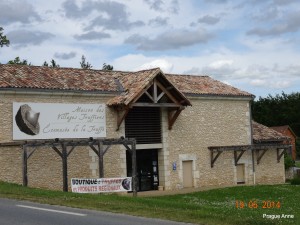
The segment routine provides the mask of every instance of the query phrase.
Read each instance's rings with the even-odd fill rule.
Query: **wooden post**
[[[27,146],[25,145],[23,145],[23,186],[27,187],[28,185],[28,176],[27,165],[27,161],[28,157],[27,156]]]
[[[133,193],[133,197],[137,197],[137,173],[136,156],[136,142],[134,139],[132,142],[132,150],[131,148],[132,152],[132,183]]]
[[[98,143],[99,159],[99,177],[102,178],[104,177],[104,158],[103,160],[104,156],[103,148],[103,144],[99,139]]]
[[[68,192],[68,176],[67,159],[68,156],[67,152],[67,148],[65,144],[63,142],[62,145],[62,158],[63,180],[63,190],[64,192]]]

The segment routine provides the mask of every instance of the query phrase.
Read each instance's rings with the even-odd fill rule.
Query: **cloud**
[[[264,36],[272,36],[281,35],[287,33],[291,33],[296,32],[300,30],[300,14],[298,13],[293,13],[288,15],[287,16],[285,20],[286,21],[280,21],[278,22],[270,28],[256,28],[252,29],[247,32],[247,35],[255,35],[263,37]]]
[[[41,19],[37,12],[34,10],[33,6],[25,1],[21,0],[17,0],[13,1],[0,1],[0,24],[5,25],[10,24],[16,22],[27,24],[35,20],[37,21],[41,21]]]
[[[67,53],[59,53],[57,51],[54,55],[54,57],[59,59],[66,60],[74,58],[76,56],[76,52],[72,52],[74,51]]]
[[[126,5],[113,1],[95,1],[87,0],[83,2],[80,7],[72,0],[68,0],[63,3],[63,7],[65,11],[65,17],[72,19],[82,19],[86,17],[91,17],[89,16],[94,15],[94,17],[85,28],[85,30],[91,30],[96,27],[101,27],[108,30],[124,30],[122,31],[128,30],[134,27],[142,26],[146,25],[141,20],[130,22],[128,17],[130,17],[126,11]]]
[[[264,8],[262,8],[259,12],[259,13],[253,15],[252,18],[255,20],[260,22],[265,21],[271,21],[276,19],[279,15],[279,11],[277,7],[268,6]]]
[[[170,18],[166,17],[163,18],[159,16],[155,18],[150,20],[149,20],[148,24],[151,26],[166,26],[168,23],[168,19]]]
[[[222,4],[227,3],[228,0],[204,0],[206,4],[207,3],[211,3]]]
[[[198,75],[202,73],[201,69],[197,67],[192,67],[192,68],[183,72],[183,74],[194,75]]]
[[[160,12],[165,12],[167,11],[173,14],[177,14],[179,11],[179,5],[178,0],[173,0],[169,2],[168,1],[156,0],[144,0],[145,3],[150,6],[150,9]]]
[[[257,87],[265,86],[267,82],[266,80],[260,79],[253,79],[255,80],[251,80],[250,83],[252,86],[259,86]]]
[[[273,0],[274,4],[281,5],[287,5],[288,4],[300,2],[297,0]]]
[[[173,49],[177,49],[197,44],[201,44],[206,43],[213,38],[212,34],[203,29],[200,29],[195,31],[183,30],[173,30],[165,32],[159,35],[153,39],[139,35],[140,34],[135,34],[127,38],[124,42],[126,44],[131,44],[136,45],[138,50],[152,51],[159,50],[161,51]]]
[[[6,35],[9,37],[11,45],[17,47],[25,47],[29,45],[38,45],[47,40],[56,36],[48,32],[35,31],[23,30],[16,30],[14,31],[10,32]]]
[[[213,25],[219,22],[220,21],[220,17],[210,16],[211,15],[206,15],[198,19],[198,23],[202,23],[210,25]]]
[[[179,10],[180,10],[178,0],[172,0],[171,2],[171,6],[169,7],[169,11],[174,14],[178,14]]]
[[[254,80],[249,81],[250,85],[257,87],[271,88],[276,89],[283,89],[288,88],[292,86],[292,83],[290,81],[286,80],[278,79],[280,80],[268,79],[254,79]]]
[[[103,32],[98,32],[92,31],[81,35],[74,35],[74,38],[78,40],[100,40],[106,38],[110,38],[111,36],[110,34]]]
[[[233,77],[231,76],[235,75],[233,74],[239,70],[233,66],[234,62],[233,60],[218,60],[216,61],[215,61],[202,68],[202,74],[205,74],[212,75],[215,77],[221,78],[228,77]]]
[[[152,9],[156,11],[164,11],[163,8],[164,3],[163,2],[162,0],[144,0],[144,2],[150,6],[150,9]]]
[[[146,63],[142,65],[135,69],[135,70],[139,71],[137,70],[142,70],[155,68],[159,67],[162,71],[166,73],[170,73],[171,72],[173,68],[173,64],[164,59],[158,59],[153,61],[152,61],[148,63]]]

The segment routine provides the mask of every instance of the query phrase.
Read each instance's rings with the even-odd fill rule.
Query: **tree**
[[[23,65],[27,65],[31,66],[31,63],[28,63],[28,61],[23,59],[24,60],[20,60],[20,59],[21,58],[17,57],[13,60],[8,61],[7,65],[8,64]]]
[[[60,67],[59,63],[58,65],[54,59],[53,58],[50,62],[50,66],[47,62],[48,61],[44,61],[43,66],[55,68],[59,68]]]
[[[254,120],[267,126],[271,126],[290,125],[296,134],[300,137],[300,119],[299,115],[300,109],[300,93],[296,93],[286,94],[283,91],[281,95],[278,94],[274,97],[270,95],[264,99],[260,97],[258,101],[254,101],[252,105],[253,118]]]
[[[87,60],[86,59],[84,55],[83,54],[81,60],[80,64],[82,69],[91,69],[92,67],[90,63],[85,61]]]
[[[113,66],[112,66],[108,64],[104,63],[102,69],[103,70],[113,70]]]
[[[289,125],[297,136],[300,137],[300,118],[299,114],[300,110],[300,94],[299,92],[288,94],[287,95],[283,91],[281,95],[278,94],[274,96],[269,95],[268,97],[264,98],[260,97],[258,101],[254,101],[252,104],[252,114],[254,120],[267,126],[276,126]],[[296,148],[297,156],[300,157],[300,138],[296,138]]]
[[[7,46],[9,46],[10,42],[4,34],[3,36],[3,30],[4,30],[1,26],[0,28],[0,47]]]

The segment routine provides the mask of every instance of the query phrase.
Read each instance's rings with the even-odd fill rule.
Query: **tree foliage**
[[[83,54],[81,60],[80,64],[82,69],[91,69],[92,67],[92,65],[88,62],[87,62],[85,57]]]
[[[289,94],[285,94],[283,91],[281,95],[277,94],[276,96],[269,95],[268,97],[264,98],[260,97],[258,101],[254,101],[252,105],[252,114],[254,120],[267,126],[274,126],[289,125],[298,136],[300,136],[300,92]]]
[[[58,65],[54,59],[53,58],[50,62],[50,64],[48,64],[46,60],[43,64],[43,66],[49,67],[58,68],[60,67],[59,63]]]
[[[17,57],[13,60],[8,61],[7,65],[8,64],[23,65],[27,65],[31,66],[31,63],[28,63],[28,61],[24,59],[22,60],[21,61],[20,57]]]
[[[112,66],[108,64],[104,63],[102,69],[103,70],[113,70],[113,66]]]
[[[7,46],[9,46],[10,42],[4,34],[3,36],[3,30],[4,30],[1,26],[0,28],[0,47]]]
[[[274,96],[269,95],[268,97],[264,98],[260,97],[258,101],[254,101],[252,105],[252,111],[253,119],[258,122],[267,126],[276,126],[289,125],[292,129],[298,138],[296,140],[296,145],[297,157],[300,158],[300,98],[300,93],[298,92],[290,94],[285,94],[283,91],[282,94]]]

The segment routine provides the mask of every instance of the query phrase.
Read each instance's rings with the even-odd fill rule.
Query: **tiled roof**
[[[154,69],[150,70],[146,70],[138,72],[125,74],[122,76],[118,76],[118,81],[124,90],[121,94],[112,99],[108,102],[108,105],[121,104],[128,105],[129,102],[144,89],[147,84],[152,80],[153,80],[156,75],[160,70],[158,69]]]
[[[247,92],[243,91],[231,86],[216,80],[215,80],[208,76],[199,76],[185,75],[181,75],[167,74],[166,76],[173,84],[177,86],[179,90],[186,94],[191,94],[210,95],[214,95],[237,96],[253,96],[253,95]]]
[[[296,139],[297,136],[296,135],[290,127],[289,125],[285,125],[283,126],[279,126],[269,127],[271,128],[278,132],[283,133],[285,133],[288,129]]]
[[[122,72],[118,72],[94,70],[89,70],[66,68],[58,68],[40,67],[32,66],[10,65],[0,65],[0,88],[18,88],[41,89],[75,90],[90,91],[118,91],[114,80],[114,76],[118,76],[122,74]]]
[[[11,65],[0,65],[0,88],[15,88],[38,89],[86,91],[93,92],[91,91],[111,92],[122,93],[114,100],[125,103],[131,100],[141,89],[148,82],[158,73],[162,73],[163,74],[159,68],[134,72],[113,71],[91,70],[68,68],[55,68],[31,66]],[[185,94],[214,95],[236,96],[243,97],[253,97],[250,93],[245,92],[216,80],[206,76],[174,75],[168,74],[164,76],[181,92]]]
[[[254,121],[252,121],[253,135],[253,141],[256,143],[267,142],[271,142],[278,141],[278,142],[290,139],[289,137],[285,136],[279,132],[276,131],[268,127],[258,123]]]

